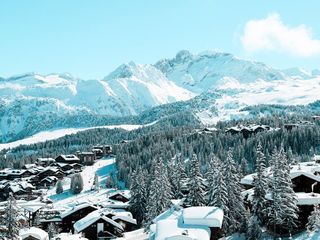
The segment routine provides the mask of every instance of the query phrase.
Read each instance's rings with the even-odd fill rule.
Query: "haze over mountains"
[[[179,52],[174,58],[161,60],[154,64],[138,64],[131,62],[120,66],[104,78],[99,80],[89,80],[77,79],[68,74],[52,74],[45,76],[34,73],[25,74],[5,79],[0,77],[0,136],[1,142],[5,142],[19,139],[42,130],[78,126],[80,122],[84,125],[92,126],[98,123],[91,120],[98,116],[110,117],[118,117],[133,116],[160,105],[183,101],[187,104],[191,103],[193,112],[204,124],[212,124],[219,120],[225,120],[246,116],[245,112],[239,111],[244,107],[259,104],[280,104],[291,105],[311,103],[319,99],[320,85],[320,70],[309,72],[298,68],[294,68],[281,71],[268,66],[262,63],[240,59],[228,53],[206,52],[198,54],[192,54],[185,50]],[[85,116],[90,116],[90,120],[82,121]]]

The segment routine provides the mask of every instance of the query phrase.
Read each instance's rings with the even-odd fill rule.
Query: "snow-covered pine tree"
[[[190,161],[190,173],[187,185],[188,185],[189,192],[187,196],[186,195],[185,204],[188,206],[203,206],[205,205],[204,192],[204,188],[202,175],[200,169],[200,163],[195,153],[193,155]]]
[[[8,239],[13,240],[18,240],[19,238],[20,223],[18,218],[19,216],[19,210],[17,206],[16,201],[11,192],[8,198],[5,210],[5,215],[4,213],[3,220],[5,221],[4,224],[6,227],[5,237]]]
[[[99,190],[100,187],[99,182],[99,178],[97,174],[98,173],[95,173],[94,178],[94,180],[92,188],[94,190]]]
[[[264,222],[265,220],[264,212],[266,207],[266,198],[265,198],[268,185],[267,183],[266,168],[266,160],[261,143],[259,141],[256,151],[257,158],[256,161],[256,177],[255,177],[253,182],[254,186],[254,190],[252,203],[253,205],[252,210],[252,214],[257,217],[257,218],[260,222],[260,224]]]
[[[137,170],[133,171],[133,172],[131,176],[132,177],[131,184],[130,188],[131,196],[129,204],[130,204],[129,209],[132,214],[136,218],[139,225],[145,220],[146,209],[147,205],[147,193],[146,180],[147,172],[139,168]]]
[[[290,232],[297,226],[298,212],[298,208],[296,204],[297,200],[294,192],[292,188],[292,184],[290,176],[290,167],[287,159],[286,154],[282,145],[277,153],[276,149],[272,155],[272,161],[273,163],[272,170],[271,187],[270,191],[271,195],[271,200],[269,206],[266,210],[267,214],[267,221],[269,228],[276,232]]]
[[[227,206],[228,198],[226,184],[224,177],[222,173],[222,164],[221,160],[214,156],[211,160],[209,165],[209,169],[207,174],[208,186],[209,184],[209,189],[207,193],[208,202],[207,206],[215,206],[220,208],[227,212]]]
[[[150,225],[152,220],[161,213],[168,209],[171,204],[170,198],[171,200],[171,187],[168,178],[167,168],[165,167],[161,158],[159,158],[155,163],[153,174],[148,197],[147,210],[147,220],[146,218],[147,225]]]
[[[246,234],[246,239],[249,240],[257,240],[262,239],[262,231],[260,225],[260,221],[257,217],[256,215],[252,215],[249,220],[248,228]]]
[[[63,188],[62,181],[60,180],[58,180],[56,184],[56,193],[59,194],[63,193],[64,189]]]
[[[169,180],[171,185],[171,189],[173,197],[177,199],[182,198],[183,196],[181,189],[182,179],[183,174],[185,174],[182,164],[177,155],[168,165]]]
[[[82,177],[80,173],[78,173],[74,174],[71,178],[71,180],[70,189],[73,194],[79,194],[83,189],[83,181]]]
[[[320,229],[320,209],[319,205],[314,205],[314,209],[310,215],[308,219],[307,228],[307,229],[309,233],[318,232]]]
[[[227,153],[227,157],[225,162],[223,165],[223,175],[226,182],[226,187],[228,199],[224,213],[225,216],[224,219],[223,229],[226,234],[230,234],[240,230],[240,227],[242,227],[242,223],[246,222],[245,208],[241,194],[241,189],[239,175],[235,162],[233,158],[232,149],[230,148]]]

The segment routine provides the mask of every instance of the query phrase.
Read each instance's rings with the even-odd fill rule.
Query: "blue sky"
[[[229,52],[241,57],[262,61],[276,68],[285,68],[293,66],[303,67],[309,69],[320,68],[320,30],[319,17],[320,2],[316,0],[303,1],[275,0],[256,1],[246,0],[237,1],[233,0],[216,1],[210,0],[101,0],[84,1],[80,0],[59,0],[51,1],[35,0],[31,1],[3,0],[0,3],[0,76],[5,77],[22,73],[35,71],[44,74],[56,72],[68,72],[77,77],[86,78],[102,78],[119,65],[132,60],[139,63],[153,63],[162,58],[173,57],[180,49],[187,49],[195,53],[207,50],[215,50]]]

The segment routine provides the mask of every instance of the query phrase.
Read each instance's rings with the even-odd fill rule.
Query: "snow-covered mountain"
[[[318,99],[320,72],[316,70],[310,72],[297,68],[288,69],[283,71],[272,68],[262,63],[241,59],[227,53],[209,52],[194,54],[184,50],[179,52],[174,58],[161,60],[154,64],[137,64],[132,62],[122,65],[102,79],[86,80],[75,78],[68,74],[52,74],[44,76],[36,73],[31,73],[20,75],[5,79],[0,77],[0,143],[19,139],[37,132],[55,128],[82,127],[91,127],[97,124],[105,125],[110,123],[105,121],[109,117],[120,117],[137,115],[154,107],[179,101],[185,101],[185,104],[176,104],[175,107],[185,105],[185,109],[191,109],[205,123],[213,123],[219,120],[240,117],[244,114],[240,109],[247,106],[272,103],[283,104],[306,104]]]
[[[273,68],[269,67],[262,63],[245,60],[238,58],[228,53],[210,52],[206,52],[195,55],[185,50],[184,50],[177,53],[176,57],[171,59],[162,59],[154,65],[166,75],[168,79],[174,82],[178,85],[187,89],[193,92],[200,93],[209,89],[213,89],[229,80],[236,80],[242,83],[250,83],[259,80],[264,80],[268,81],[279,80],[289,78],[286,74]]]
[[[1,142],[11,141],[21,137],[33,134],[37,131],[49,129],[55,127],[74,127],[73,125],[56,124],[59,119],[60,123],[64,117],[76,116],[77,122],[80,115],[103,115],[117,117],[136,115],[145,110],[158,105],[184,100],[192,98],[195,94],[183,88],[179,87],[174,83],[168,80],[158,69],[151,65],[143,65],[132,63],[122,65],[104,79],[100,80],[86,80],[76,79],[67,74],[52,74],[45,76],[35,73],[31,73],[0,80],[0,94],[1,98],[0,103],[0,136]],[[73,121],[67,121],[71,124]]]

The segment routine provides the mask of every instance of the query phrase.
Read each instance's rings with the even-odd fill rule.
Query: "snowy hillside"
[[[281,104],[285,105],[306,104],[319,99],[317,92],[319,92],[319,70],[308,71],[298,68],[289,69],[282,71],[269,67],[262,63],[240,59],[228,53],[208,52],[193,54],[187,51],[180,51],[174,58],[161,60],[154,65],[130,63],[122,65],[102,79],[85,80],[75,78],[68,74],[52,74],[45,76],[35,73],[24,74],[5,79],[0,77],[0,143],[18,140],[42,131],[62,128],[83,127],[92,127],[100,125],[117,124],[133,124],[127,120],[142,113],[143,118],[148,119],[148,110],[166,104],[175,108],[182,106],[181,111],[192,111],[204,124],[211,124],[217,121],[243,117],[247,117],[247,113],[239,110],[243,107],[260,104]],[[115,123],[108,119],[115,118],[123,118],[120,122]],[[169,104],[180,102],[174,105]]]
[[[1,119],[0,124],[0,142],[5,142],[20,139],[40,131],[56,128],[76,127],[79,119],[83,127],[95,125],[95,116],[106,116],[119,117],[136,115],[145,110],[159,105],[192,98],[195,94],[176,85],[172,82],[168,81],[164,75],[157,69],[150,65],[137,65],[130,63],[131,64],[121,66],[107,77],[103,80],[82,80],[73,78],[69,75],[59,75],[55,74],[44,76],[35,73],[27,74],[0,80],[0,115]],[[85,122],[80,119],[87,116],[93,120]]]

